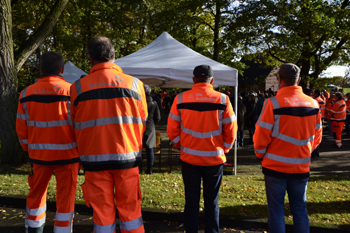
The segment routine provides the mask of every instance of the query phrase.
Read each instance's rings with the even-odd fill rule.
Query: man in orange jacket
[[[350,93],[347,93],[346,96],[347,97],[346,104],[346,115],[345,130],[347,136],[350,136]]]
[[[185,188],[185,222],[184,226],[187,233],[191,233],[198,232],[198,224],[199,206],[201,186],[201,180],[203,177],[203,192],[205,212],[205,232],[219,233],[219,208],[218,203],[219,193],[223,172],[223,165],[226,161],[225,153],[228,153],[234,143],[237,130],[237,126],[236,117],[234,113],[228,96],[213,89],[213,71],[211,67],[206,65],[196,66],[193,72],[194,76],[193,78],[194,84],[191,90],[181,93],[176,96],[170,112],[168,120],[167,133],[170,139],[181,151],[180,159],[182,163],[182,172]]]
[[[54,172],[57,181],[56,202],[56,217],[54,227],[54,233],[72,233],[72,222],[74,214],[74,206],[78,172],[79,168],[79,159],[72,121],[69,111],[70,99],[70,85],[60,76],[64,70],[64,60],[62,56],[56,52],[51,51],[42,55],[40,67],[43,74],[36,83],[29,86],[22,91],[20,95],[17,114],[16,125],[17,132],[20,143],[24,150],[28,152],[29,158],[32,165],[32,169],[28,178],[30,190],[27,198],[26,207],[25,230],[28,233],[39,233],[43,232],[46,216],[46,195],[47,189],[50,179]]]
[[[76,81],[71,87],[71,112],[77,140],[79,154],[85,173],[85,182],[82,186],[86,205],[93,207],[94,233],[116,233],[116,206],[118,210],[119,224],[122,233],[143,233],[144,229],[141,211],[141,193],[139,181],[139,171],[138,167],[142,154],[142,137],[146,128],[147,110],[147,105],[143,83],[138,79],[123,73],[122,69],[114,64],[115,52],[112,42],[107,37],[95,37],[88,44],[88,56],[92,65],[89,75]]]
[[[318,146],[321,141],[322,133],[321,115],[317,101],[304,94],[301,87],[297,86],[300,80],[300,68],[293,64],[288,63],[281,65],[278,75],[279,90],[276,96],[268,99],[264,102],[264,107],[256,125],[256,130],[253,138],[255,153],[258,159],[260,159],[265,177],[266,194],[268,203],[268,220],[269,232],[274,233],[285,233],[284,208],[285,193],[288,192],[289,201],[294,223],[294,232],[303,233],[309,233],[309,223],[306,205],[306,189],[309,175],[311,160],[311,152]]]
[[[335,95],[335,101],[333,105],[329,111],[328,112],[328,117],[331,121],[332,125],[333,133],[337,147],[340,149],[342,146],[341,136],[344,126],[346,119],[346,105],[344,99],[343,101],[343,96],[341,92],[336,92]]]

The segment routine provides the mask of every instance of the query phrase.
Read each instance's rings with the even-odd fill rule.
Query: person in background
[[[222,182],[223,172],[223,165],[226,161],[225,153],[228,153],[234,144],[237,131],[237,126],[236,117],[234,113],[228,96],[213,89],[213,71],[211,67],[206,65],[195,66],[193,80],[194,84],[191,90],[183,92],[176,96],[168,119],[167,134],[176,147],[181,149],[180,159],[182,166],[182,173],[185,189],[185,219],[184,228],[187,233],[198,233],[199,204],[201,189],[201,181],[203,177],[203,191],[205,214],[205,232],[209,233],[219,233],[219,207],[218,203],[220,186]]]
[[[255,125],[257,121],[259,116],[258,114],[258,110],[256,106],[257,104],[257,94],[254,92],[252,92],[249,96],[249,101],[246,106],[247,110],[246,115],[246,117],[248,128],[250,140],[251,145],[253,142],[253,137],[255,130]]]
[[[321,92],[319,90],[315,90],[314,93],[314,99],[318,102],[321,116],[322,118],[322,122],[323,122],[325,110],[325,103],[323,99],[322,97],[321,99]],[[320,157],[319,152],[319,150],[321,143],[315,148],[316,149],[312,152],[311,157],[313,158]]]
[[[151,95],[151,89],[148,85],[144,85],[145,92],[147,101],[148,113],[148,115],[146,123],[146,129],[143,135],[143,146],[146,150],[147,158],[147,169],[146,174],[152,174],[152,168],[154,160],[154,155],[153,148],[156,147],[156,138],[155,125],[159,122],[161,118],[160,111],[157,104],[153,99]],[[139,169],[139,173],[142,174],[142,160],[140,163]]]
[[[336,92],[335,95],[335,101],[332,107],[328,112],[328,117],[331,121],[332,125],[333,133],[337,147],[340,149],[342,146],[341,136],[346,119],[346,105],[344,99],[343,101],[343,96],[341,92]]]
[[[325,116],[324,114],[326,121],[327,119],[327,123],[329,131],[329,136],[325,137],[328,139],[334,139],[334,135],[333,132],[331,119],[329,118],[329,114],[328,114],[333,105],[335,101],[335,97],[334,92],[331,92],[330,96],[327,101],[326,103],[325,110]]]
[[[265,98],[263,94],[261,93],[259,93],[258,96],[258,101],[256,106],[257,110],[257,115],[259,116],[262,110],[264,101],[265,101]]]
[[[75,81],[71,87],[71,113],[74,125],[80,159],[85,172],[85,182],[82,186],[85,202],[88,207],[93,206],[94,233],[114,233],[116,228],[116,208],[118,211],[120,230],[124,233],[145,233],[141,210],[141,195],[138,165],[142,157],[142,139],[146,126],[148,112],[143,82],[138,79],[123,73],[122,69],[114,64],[115,56],[115,50],[111,41],[105,37],[95,37],[88,42],[88,57],[92,66],[88,76]]]
[[[350,93],[347,93],[346,96],[347,100],[346,101],[346,117],[345,128],[346,136],[350,136]]]
[[[238,146],[244,147],[244,125],[245,121],[246,107],[243,102],[243,99],[240,95],[238,99],[237,120],[237,125],[238,129],[237,134],[237,140]]]
[[[56,209],[57,207],[54,229],[54,233],[71,233],[74,213],[74,206],[79,166],[79,159],[72,121],[69,108],[70,103],[70,88],[71,84],[65,81],[62,75],[64,71],[64,59],[58,52],[50,51],[41,56],[40,63],[40,67],[42,75],[37,82],[24,89],[20,94],[17,114],[16,125],[17,134],[21,145],[28,154],[32,169],[28,178],[30,190],[27,196],[26,207],[25,228],[25,232],[30,233],[43,233],[46,217],[46,196],[47,190],[51,176],[55,173],[56,183]]]
[[[300,67],[290,63],[281,64],[278,74],[279,91],[276,96],[270,98],[265,101],[263,110],[256,125],[256,130],[254,136],[254,148],[256,156],[261,161],[262,169],[265,179],[266,194],[268,205],[268,229],[270,233],[285,233],[285,221],[284,217],[285,199],[286,191],[288,194],[290,207],[293,217],[293,224],[294,232],[303,233],[310,233],[308,215],[306,205],[306,190],[310,174],[311,152],[320,144],[322,137],[322,127],[321,116],[317,101],[306,95],[302,92],[302,88],[298,85],[300,81]]]

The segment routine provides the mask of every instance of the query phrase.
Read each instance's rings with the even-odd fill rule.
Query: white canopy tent
[[[65,63],[64,68],[64,73],[62,75],[65,80],[70,83],[73,83],[81,77],[81,75],[87,75],[87,73],[86,73],[77,67],[70,61],[69,61]]]
[[[210,65],[214,71],[214,85],[238,86],[238,71],[235,69],[222,64],[204,56],[194,51],[173,38],[167,32],[163,32],[158,38],[145,47],[127,56],[115,60],[115,63],[123,69],[124,73],[131,75],[140,79],[146,84],[151,86],[168,87],[191,88],[193,84],[192,78],[193,76],[193,69],[199,65]]]

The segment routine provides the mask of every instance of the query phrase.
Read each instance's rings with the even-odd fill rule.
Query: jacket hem
[[[277,178],[288,179],[303,179],[311,177],[309,172],[305,173],[285,173],[276,171],[263,167],[262,171],[264,175],[265,175]]]
[[[114,161],[94,162],[83,162],[82,160],[82,165],[85,171],[100,171],[107,170],[124,169],[133,168],[139,166],[140,162],[141,162],[141,158],[137,158],[139,159],[135,159],[126,161]]]
[[[80,158],[78,157],[76,158],[75,158],[64,160],[47,161],[40,160],[29,158],[30,163],[32,163],[44,165],[63,165],[76,163],[80,162]]]

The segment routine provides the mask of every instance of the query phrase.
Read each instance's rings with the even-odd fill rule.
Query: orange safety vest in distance
[[[143,84],[140,80],[131,76],[124,74],[120,67],[112,63],[100,63],[93,66],[88,76],[76,81],[71,87],[71,112],[77,140],[80,159],[85,170],[92,171],[97,171],[115,169],[122,169],[136,167],[142,155],[142,137],[146,127],[147,111],[147,104]]]
[[[349,98],[346,102],[346,115],[350,115],[350,100]]]
[[[328,119],[329,119],[329,112],[333,105],[335,101],[335,97],[332,98],[327,100],[325,108],[325,118]]]
[[[346,118],[346,104],[344,100],[339,100],[335,102],[331,108],[328,113],[329,115],[329,119],[333,121],[341,122],[345,122]]]
[[[323,99],[323,97],[322,99],[319,95],[317,98],[315,98],[317,101],[319,105],[321,115],[322,115],[323,118],[325,114],[325,103]]]
[[[66,82],[63,77],[59,76],[50,75],[40,77],[38,81],[24,89],[20,94],[16,122],[16,130],[20,143],[24,150],[28,152],[31,163],[47,165],[61,165],[79,162],[79,157],[77,151],[77,146],[71,117],[69,113],[70,103],[70,88],[71,84]]]
[[[236,117],[234,113],[228,96],[214,90],[211,84],[203,83],[198,83],[193,85],[192,89],[179,94],[176,96],[169,115],[168,120],[167,133],[170,139],[181,151],[180,159],[189,164],[201,166],[213,166],[222,164],[226,162],[226,158],[225,153],[229,152],[233,145],[235,140],[237,129],[237,124]]]
[[[281,87],[276,96],[265,100],[263,109],[257,122],[255,133],[253,137],[255,153],[258,158],[262,160],[263,172],[266,175],[282,177],[291,176],[300,178],[305,177],[309,177],[309,167],[311,163],[311,151],[318,146],[321,141],[322,135],[322,130],[321,115],[319,112],[319,107],[317,101],[302,93],[302,88],[298,86]]]

